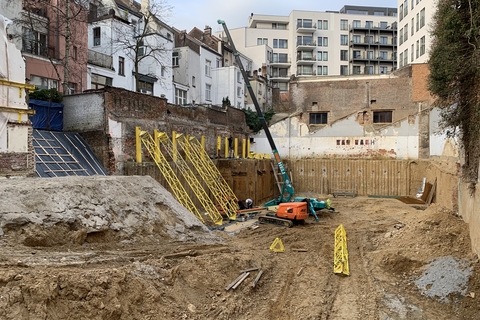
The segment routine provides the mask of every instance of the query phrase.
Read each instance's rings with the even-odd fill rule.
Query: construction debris
[[[255,288],[256,285],[263,273],[263,270],[260,270],[257,276],[253,282],[252,284],[252,288]]]

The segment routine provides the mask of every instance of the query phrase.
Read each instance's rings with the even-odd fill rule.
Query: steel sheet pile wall
[[[331,194],[334,192],[353,192],[357,195],[401,196],[414,195],[421,182],[421,174],[411,167],[412,161],[386,160],[364,160],[358,159],[354,160],[344,159],[302,159],[298,160],[289,160],[285,161],[288,165],[289,169],[289,173],[292,179],[296,193],[308,193]]]

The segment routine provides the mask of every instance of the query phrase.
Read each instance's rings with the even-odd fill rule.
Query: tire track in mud
[[[293,319],[292,314],[290,310],[287,309],[290,304],[289,300],[289,294],[290,290],[293,280],[295,274],[293,270],[290,270],[282,287],[279,294],[275,300],[275,301],[271,306],[268,311],[269,317],[268,319]]]

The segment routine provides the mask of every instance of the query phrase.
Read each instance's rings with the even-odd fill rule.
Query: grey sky
[[[247,26],[248,18],[250,14],[281,15],[288,16],[292,10],[323,11],[338,11],[345,5],[351,5],[381,7],[397,7],[397,0],[349,0],[345,3],[335,1],[313,0],[290,1],[284,0],[271,1],[261,0],[233,0],[228,1],[208,0],[168,0],[168,4],[173,7],[172,16],[168,19],[167,23],[177,29],[190,31],[194,26],[202,30],[206,24],[212,27],[213,32],[222,30],[221,26],[216,23],[218,19],[224,20],[230,29]]]

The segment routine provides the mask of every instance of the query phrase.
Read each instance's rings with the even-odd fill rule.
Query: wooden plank
[[[260,270],[260,271],[255,279],[252,284],[252,288],[255,288],[256,285],[263,273],[263,270]]]
[[[301,275],[303,271],[303,267],[302,266],[298,272],[297,271],[297,276],[300,276]]]
[[[257,267],[252,267],[254,268],[244,269],[246,270],[241,270],[240,273],[244,273],[258,270],[260,269]]]
[[[292,249],[293,251],[300,252],[306,252],[309,250],[305,249]]]
[[[240,281],[241,278],[244,277],[245,273],[243,273],[239,276],[231,283],[225,288],[226,290],[227,291],[233,287],[238,281]]]
[[[248,273],[243,274],[239,281],[232,287],[232,289],[236,289],[245,279],[249,276],[250,272],[246,272]]]

